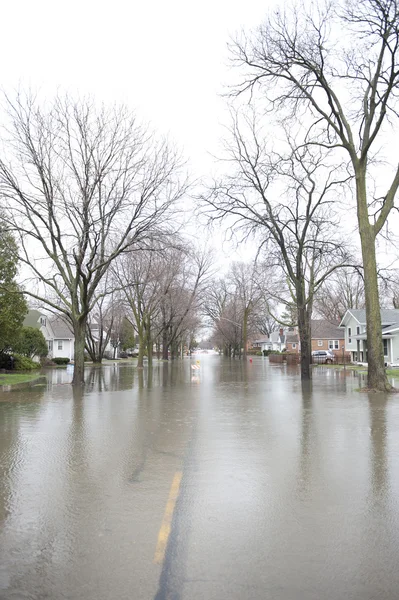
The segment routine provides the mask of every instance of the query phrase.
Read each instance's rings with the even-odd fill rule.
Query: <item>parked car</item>
[[[330,364],[334,362],[335,362],[335,357],[333,353],[329,351],[323,350],[312,351],[312,362],[316,364]]]

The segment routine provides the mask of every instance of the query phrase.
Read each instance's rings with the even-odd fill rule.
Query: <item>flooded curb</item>
[[[0,385],[0,391],[4,392],[24,389],[28,389],[34,387],[38,385],[45,385],[47,382],[47,376],[40,376],[36,378],[26,382],[22,382],[13,384],[8,384]]]

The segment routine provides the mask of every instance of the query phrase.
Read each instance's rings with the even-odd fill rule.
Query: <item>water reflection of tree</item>
[[[313,407],[313,396],[312,381],[303,380],[301,383],[302,400],[301,421],[301,428],[299,433],[300,439],[300,462],[298,472],[298,487],[301,492],[306,492],[312,476],[310,472],[311,468],[312,446],[312,437]]]
[[[122,366],[115,364],[98,367],[90,367],[86,372],[86,390],[99,392],[124,390],[133,388],[134,382],[134,378],[135,368]]]
[[[370,450],[370,466],[371,470],[370,475],[371,491],[374,502],[380,502],[387,497],[389,490],[389,479],[387,455],[387,407],[390,397],[386,394],[368,394],[369,415],[370,423],[370,439],[371,443]]]

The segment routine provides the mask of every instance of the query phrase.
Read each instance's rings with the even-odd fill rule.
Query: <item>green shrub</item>
[[[52,359],[53,362],[58,365],[67,365],[70,361],[70,359],[66,357],[56,357]]]
[[[40,364],[25,356],[18,354],[13,354],[14,362],[14,370],[23,371],[29,371],[34,370],[40,368]]]
[[[43,334],[40,330],[33,327],[23,327],[20,334],[19,338],[13,346],[13,350],[18,354],[23,355],[29,358],[33,358],[34,356],[41,357],[46,357],[48,353],[48,346]]]
[[[257,351],[259,352],[256,352],[256,356],[262,356],[262,352],[261,351]]]

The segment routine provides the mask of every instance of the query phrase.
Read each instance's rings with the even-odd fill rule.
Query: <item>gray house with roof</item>
[[[35,309],[30,309],[25,319],[23,325],[39,329],[43,334],[48,346],[48,358],[66,357],[72,360],[74,356],[74,336],[70,327],[62,318],[54,316],[50,317],[44,313]]]
[[[291,327],[286,330],[281,328],[277,331],[271,333],[269,337],[263,337],[258,339],[253,342],[253,347],[257,347],[261,349],[261,351],[268,350],[279,351],[286,350],[289,352],[299,352],[299,338],[295,327]]]
[[[351,353],[351,357],[354,362],[367,362],[367,332],[366,311],[363,309],[348,309],[345,314],[339,326],[345,330],[345,342],[346,350]],[[387,364],[399,364],[399,310],[395,309],[382,309],[381,314],[382,328],[381,335],[384,352],[384,359]]]

